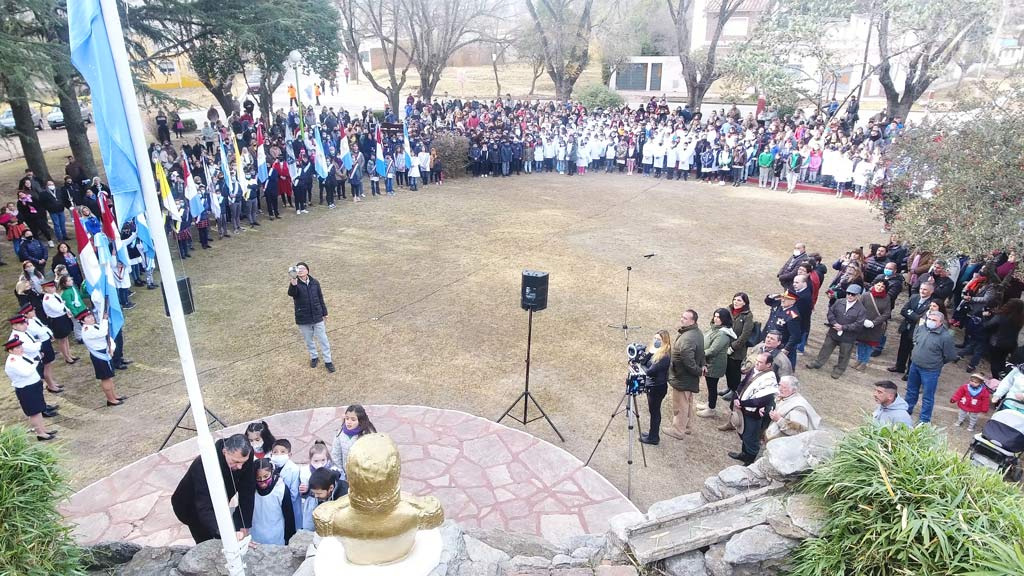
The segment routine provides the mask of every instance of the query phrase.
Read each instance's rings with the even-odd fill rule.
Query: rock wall
[[[561,547],[537,536],[493,530],[465,529],[448,520],[441,529],[444,545],[441,563],[429,576],[630,576],[663,574],[669,576],[759,576],[777,574],[784,568],[789,553],[804,539],[818,534],[824,521],[821,512],[808,497],[793,493],[793,482],[831,455],[835,432],[816,431],[772,441],[765,450],[765,456],[748,466],[732,466],[707,479],[701,491],[653,504],[646,514],[628,513],[611,518],[608,534],[577,536]],[[133,544],[113,542],[90,547],[90,574],[124,576],[227,576],[219,541],[209,541],[193,547],[143,548]],[[313,560],[320,537],[304,530],[293,537],[288,546],[257,545],[245,555],[248,576],[313,576]]]

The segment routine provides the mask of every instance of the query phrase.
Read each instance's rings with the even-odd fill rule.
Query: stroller
[[[974,464],[1001,473],[1005,481],[1016,482],[1024,481],[1024,472],[1022,468],[1021,457],[1024,453],[1024,414],[1012,409],[1004,409],[995,413],[984,426],[980,434],[976,434],[965,455]]]

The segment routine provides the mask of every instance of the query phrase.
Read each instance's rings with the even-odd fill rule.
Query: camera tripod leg
[[[584,466],[589,466],[591,461],[602,441],[610,427],[613,420],[620,413],[624,401],[628,398],[628,394],[624,394],[617,405],[595,445]]]
[[[641,435],[642,433],[642,427],[640,417],[640,413],[638,405],[637,396],[632,397],[633,406],[633,410],[635,415],[637,429]],[[645,448],[643,442],[640,442],[640,448],[642,456],[643,463],[645,468],[647,467]]]

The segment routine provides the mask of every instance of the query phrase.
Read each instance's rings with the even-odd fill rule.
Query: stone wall
[[[734,465],[707,479],[701,491],[653,504],[646,514],[628,513],[611,518],[608,534],[577,536],[560,547],[537,536],[496,530],[464,529],[450,520],[441,527],[444,545],[441,563],[429,576],[626,576],[649,575],[686,576],[759,576],[776,574],[784,568],[787,556],[805,538],[817,535],[824,521],[821,512],[808,497],[793,493],[793,482],[831,455],[836,433],[819,431],[775,440],[767,445],[765,456],[748,467]],[[205,576],[226,575],[219,541],[209,541],[194,547],[144,548],[128,543],[104,543],[92,547],[90,574],[124,576]],[[247,573],[251,576],[313,576],[313,560],[319,539],[313,532],[298,532],[286,547],[257,545],[246,554]]]

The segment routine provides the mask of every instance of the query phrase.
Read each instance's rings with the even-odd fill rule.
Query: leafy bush
[[[469,143],[467,138],[447,133],[438,136],[432,140],[432,146],[437,152],[442,163],[442,167],[445,178],[457,178],[465,175],[468,162]]]
[[[880,427],[868,425],[849,433],[837,447],[833,459],[813,471],[801,484],[800,489],[821,499],[828,513],[822,536],[804,541],[795,554],[791,576],[826,576],[912,574],[920,576],[1024,574],[1024,555],[1019,548],[1024,536],[1024,498],[1018,488],[1003,482],[998,474],[974,466],[949,449],[934,427]],[[1004,543],[1004,554],[995,555],[992,547],[994,542]]]
[[[576,93],[577,97],[588,110],[592,110],[596,108],[613,108],[622,106],[624,101],[621,95],[602,84],[591,84]]]
[[[68,494],[67,480],[60,468],[56,451],[31,439],[22,427],[0,427],[0,575],[81,575],[85,573],[80,566],[80,552],[73,542],[70,531],[56,508],[57,503]]]
[[[197,124],[195,120],[190,118],[182,119],[184,130],[186,132],[195,132],[198,128]]]

